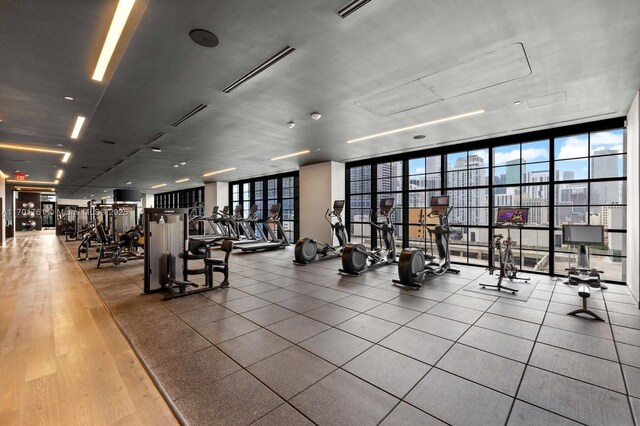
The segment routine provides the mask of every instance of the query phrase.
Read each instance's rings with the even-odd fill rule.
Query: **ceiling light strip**
[[[206,177],[222,173],[235,170],[237,169],[234,167],[230,168],[229,168],[221,170],[209,172],[203,174],[203,177]]]
[[[151,189],[155,189],[167,186],[167,184],[165,183],[161,184],[159,184],[151,187],[153,188]]]
[[[65,163],[67,162],[71,154],[70,152],[36,147],[20,145],[9,144],[5,143],[0,143],[0,149],[7,149],[23,151],[56,154],[63,154],[62,162]]]
[[[247,73],[230,84],[221,91],[224,93],[229,93],[236,88],[247,81],[256,76],[265,70],[281,60],[285,57],[294,52],[296,50],[291,46],[287,45],[284,49],[274,55]]]
[[[175,183],[182,183],[187,182],[191,179],[187,178],[183,178],[183,179],[176,180]]]
[[[353,0],[336,12],[339,16],[343,19],[347,17],[365,5],[372,0]]]
[[[271,161],[279,160],[288,158],[296,156],[304,155],[309,153],[311,151],[309,150],[305,150],[285,155],[277,157],[271,158]]]
[[[21,191],[55,191],[55,188],[51,188],[33,187],[27,187],[21,186],[19,187],[15,187],[16,190]]]
[[[108,66],[132,9],[135,2],[135,0],[120,0],[117,7],[101,52],[93,74],[92,79],[96,81],[102,81],[106,72]]]
[[[81,130],[84,123],[86,119],[86,117],[82,116],[77,116],[77,118],[73,129],[71,135],[71,139],[78,139]]]
[[[57,172],[56,177],[56,179],[61,179],[62,176],[64,172],[63,169],[59,169]]]
[[[28,180],[22,180],[8,179],[5,181],[10,183],[27,184],[32,184],[51,185],[56,185],[60,182],[58,181],[48,181]]]
[[[9,177],[9,176],[5,174],[1,169],[0,172],[0,177],[5,178],[3,179],[8,179]]]
[[[471,112],[438,119],[427,122],[414,125],[392,130],[374,134],[354,139],[348,140],[347,143],[353,143],[390,135],[406,131],[428,126],[443,123],[477,115],[485,112],[485,110],[479,110]]]

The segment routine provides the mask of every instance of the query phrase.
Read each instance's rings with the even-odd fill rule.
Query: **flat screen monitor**
[[[383,209],[388,210],[394,207],[395,205],[395,198],[382,198],[380,201],[380,208]]]
[[[345,200],[335,200],[334,202],[333,209],[336,210],[342,210],[344,207]]]
[[[431,208],[431,212],[439,214],[444,215],[449,205],[449,195],[441,195],[439,196],[432,196],[430,202]]]
[[[529,208],[498,208],[497,217],[497,223],[511,222],[518,224],[523,224],[528,222],[528,218]]]
[[[596,225],[562,225],[562,242],[566,245],[600,245],[604,244],[604,226]]]

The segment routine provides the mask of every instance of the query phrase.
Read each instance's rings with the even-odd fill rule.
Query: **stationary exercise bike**
[[[325,218],[330,225],[332,233],[332,241],[329,243],[319,243],[310,238],[301,238],[296,242],[294,250],[294,263],[299,264],[307,264],[313,261],[328,259],[341,256],[344,248],[348,241],[348,236],[341,216],[344,206],[345,200],[335,200],[331,211],[329,208],[325,213]],[[334,247],[333,241],[334,235],[338,243]],[[336,218],[336,222],[332,222],[332,218]]]
[[[606,290],[607,286],[601,283],[601,274],[604,272],[591,267],[589,259],[588,246],[600,246],[604,245],[604,227],[599,225],[562,225],[562,244],[569,245],[579,246],[577,266],[566,268],[568,275],[568,279],[565,283],[578,287],[578,294],[582,299],[582,308],[571,311],[568,315],[578,316],[578,314],[586,314],[599,321],[604,321],[600,316],[587,308],[587,300],[590,296],[591,288]]]
[[[369,218],[370,225],[376,228],[379,237],[383,242],[383,247],[375,248],[371,250],[367,250],[363,244],[355,244],[349,243],[344,248],[342,256],[342,267],[339,271],[344,274],[357,275],[366,270],[376,267],[391,264],[397,262],[395,235],[394,225],[391,217],[396,208],[395,205],[395,198],[382,198],[380,202],[379,210],[374,214],[370,211]],[[378,218],[382,218],[382,224],[377,224]]]
[[[479,283],[483,289],[488,288],[500,291],[504,290],[509,291],[513,294],[517,293],[518,289],[508,287],[502,285],[502,281],[506,278],[511,281],[518,280],[528,282],[531,278],[522,277],[518,276],[518,270],[513,253],[513,248],[518,242],[511,240],[510,229],[513,227],[522,227],[528,221],[528,208],[520,208],[516,209],[510,208],[498,208],[498,216],[497,225],[503,227],[507,227],[507,237],[505,240],[502,234],[494,234],[491,246],[493,250],[497,249],[499,256],[499,267],[491,266],[488,269],[491,276],[496,270],[500,270],[497,284],[489,284]]]
[[[449,205],[449,195],[431,196],[431,211],[427,214],[428,218],[438,218],[439,225],[428,225],[421,214],[420,223],[430,236],[431,252],[433,254],[433,240],[435,235],[438,256],[429,255],[416,248],[406,248],[401,252],[398,264],[399,279],[392,281],[396,284],[416,288],[421,288],[428,276],[442,275],[448,272],[458,274],[461,270],[451,267],[449,245],[450,230],[448,218],[453,207]]]

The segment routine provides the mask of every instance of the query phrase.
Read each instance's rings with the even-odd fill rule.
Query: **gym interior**
[[[551,2],[385,1],[109,0],[62,2],[0,1],[0,286],[0,418],[3,425],[173,425],[640,425],[640,60],[640,2],[633,0]]]

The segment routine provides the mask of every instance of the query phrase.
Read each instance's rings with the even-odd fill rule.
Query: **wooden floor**
[[[178,424],[169,407],[149,377],[84,274],[52,231],[19,234],[0,248],[0,424],[5,425],[21,424],[30,425],[112,425],[165,425]]]

